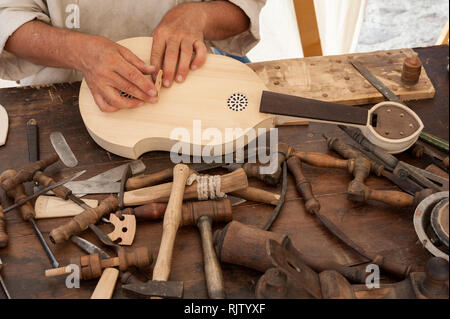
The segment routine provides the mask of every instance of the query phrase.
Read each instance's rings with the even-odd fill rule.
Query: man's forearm
[[[39,21],[32,21],[23,25],[10,36],[5,46],[5,50],[19,57],[39,65],[62,68],[71,68],[78,69],[79,63],[75,57],[77,56],[76,50],[78,45],[82,42],[84,38],[89,36],[71,31],[54,27]]]
[[[244,32],[249,29],[250,23],[250,19],[242,9],[228,1],[209,1],[201,4],[205,6],[206,18],[206,24],[204,34],[206,40],[222,40]]]

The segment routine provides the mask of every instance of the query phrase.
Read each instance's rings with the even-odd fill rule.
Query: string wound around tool
[[[213,176],[209,175],[199,175],[194,173],[190,175],[187,181],[187,185],[189,186],[196,182],[197,182],[197,188],[198,200],[206,200],[211,199],[209,200],[221,199],[226,197],[225,193],[221,192],[220,187],[221,189],[221,176],[217,175]]]

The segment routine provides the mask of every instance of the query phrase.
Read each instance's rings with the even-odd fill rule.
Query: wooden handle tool
[[[80,266],[80,275],[82,280],[88,280],[101,277],[102,273],[102,269],[117,267],[122,271],[124,271],[133,266],[141,268],[147,267],[151,264],[152,260],[146,247],[142,247],[130,252],[125,252],[124,250],[120,250],[117,257],[106,259],[100,259],[99,254],[93,254],[74,258],[71,263]],[[64,275],[70,273],[70,268],[66,267],[60,267],[58,268],[49,269],[45,271],[45,277],[52,277]]]
[[[313,166],[327,168],[335,168],[346,169],[349,171],[353,171],[353,159],[348,160],[344,160],[333,157],[326,154],[319,153],[305,152],[300,152],[296,151],[292,154],[299,158],[303,162]]]
[[[231,216],[231,202],[227,199],[223,200],[213,201],[192,201],[183,203],[182,208],[182,215],[181,226],[191,225],[190,226],[196,225],[196,221],[198,217],[197,213],[206,211],[213,216],[215,222],[219,222],[228,221],[229,216]],[[122,215],[134,215],[138,220],[153,221],[163,219],[168,204],[164,203],[152,203],[134,208],[127,208],[121,211],[115,213],[118,218],[122,217]]]
[[[56,228],[51,231],[49,236],[51,241],[56,244],[69,240],[70,236],[81,232],[88,228],[90,224],[95,224],[99,220],[105,215],[114,211],[118,208],[119,203],[117,197],[113,196],[109,196],[109,197],[103,200],[97,207],[86,210],[82,213],[74,217],[68,222]]]
[[[59,156],[55,153],[37,162],[33,162],[28,164],[17,172],[15,175],[2,181],[0,185],[4,190],[8,192],[17,186],[25,182],[31,181],[35,173],[38,171],[44,170],[47,167],[55,163],[59,160]]]
[[[153,202],[167,202],[171,193],[173,182],[159,185],[126,192],[124,194],[124,206],[135,206],[142,205]],[[221,176],[220,192],[228,193],[248,187],[248,180],[244,170],[243,169],[239,169],[231,173]],[[184,200],[198,199],[197,182],[184,188]],[[187,173],[189,175],[189,169]]]
[[[203,256],[205,272],[207,287],[209,298],[214,299],[225,299],[226,297],[223,281],[223,277],[221,267],[215,252],[214,250],[212,230],[212,218],[209,216],[201,216],[198,220],[197,224],[201,235],[202,240]]]
[[[415,207],[424,199],[435,192],[430,189],[425,189],[417,193],[413,196],[403,192],[399,191],[381,190],[377,190],[365,187],[363,193],[362,202],[366,202],[370,200],[377,201],[394,207],[401,208]]]
[[[51,185],[55,184],[55,181],[51,178],[47,176],[41,171],[37,171],[33,176],[33,180],[41,185],[45,187],[51,186]],[[63,185],[60,186],[55,188],[52,191],[56,196],[65,200],[67,200],[72,193],[72,191]]]
[[[320,211],[320,204],[313,194],[311,184],[310,182],[306,180],[305,176],[303,174],[301,166],[301,162],[299,158],[295,156],[291,156],[287,161],[287,163],[289,170],[295,178],[296,186],[297,190],[302,196],[304,200],[306,209],[310,214],[316,213]]]
[[[182,215],[182,206],[186,183],[189,176],[189,167],[183,164],[179,164],[174,167],[173,175],[174,177],[171,187],[170,197],[164,218],[163,227],[163,231],[160,248],[153,272],[153,280],[164,281],[168,280],[170,273],[172,256],[175,239],[177,231],[181,223]]]
[[[119,270],[112,268],[106,268],[103,272],[93,293],[90,299],[111,299],[116,285],[119,274]]]

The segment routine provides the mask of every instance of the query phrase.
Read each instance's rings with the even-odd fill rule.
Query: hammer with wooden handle
[[[232,205],[229,199],[217,201],[208,201],[186,202],[182,207],[180,226],[198,226],[202,240],[203,255],[205,272],[208,294],[211,299],[224,299],[225,295],[222,272],[219,262],[215,253],[213,244],[212,223],[227,222],[232,221]],[[164,204],[153,203],[134,209],[128,209],[124,211],[115,213],[126,214],[126,212],[133,213],[148,220],[154,220],[162,217],[165,213],[160,213],[160,208],[167,206]]]
[[[170,273],[173,249],[177,231],[181,223],[182,217],[182,206],[186,183],[189,176],[189,166],[182,164],[178,164],[174,167],[173,176],[174,176],[167,208],[164,216],[162,237],[159,251],[153,273],[153,280],[162,281],[168,281]]]

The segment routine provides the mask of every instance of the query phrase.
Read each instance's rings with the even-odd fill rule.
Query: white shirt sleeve
[[[50,23],[46,1],[34,0],[0,0],[0,78],[11,80],[19,80],[34,73],[42,67],[18,58],[4,50],[5,45],[10,36],[19,28],[24,24],[30,21],[37,19],[47,23]]]
[[[259,19],[261,10],[266,5],[266,0],[229,0],[229,1],[242,9],[246,13],[250,20],[250,26],[249,30],[235,36],[223,40],[215,41],[209,41],[215,48],[233,55],[239,56],[243,56],[249,52],[260,40],[260,30]]]

